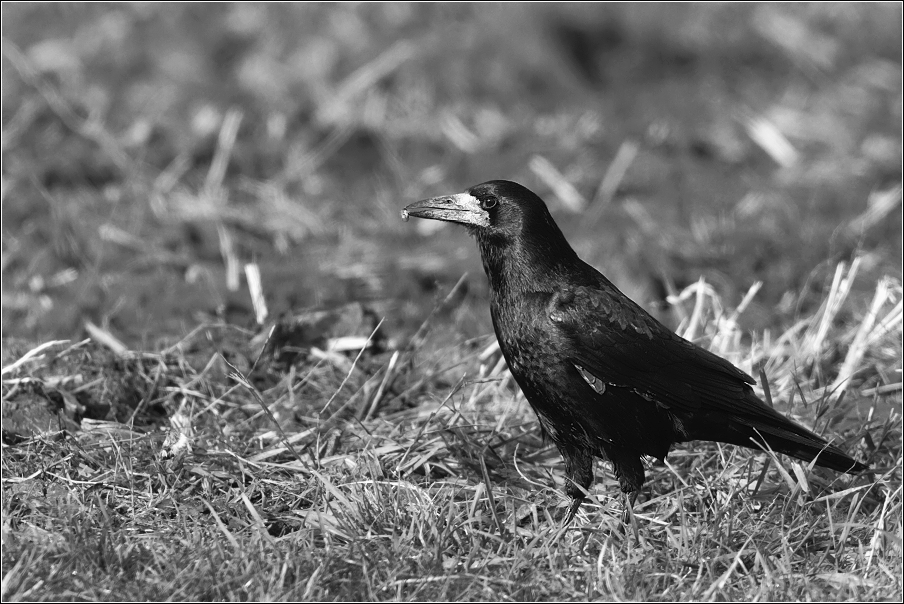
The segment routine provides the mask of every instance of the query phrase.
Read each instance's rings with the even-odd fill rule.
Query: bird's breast
[[[491,313],[498,342],[512,374],[535,409],[548,404],[555,404],[551,399],[556,397],[556,384],[569,381],[568,363],[560,338],[549,317],[543,295],[533,295],[505,301],[494,302],[491,306]]]
[[[513,376],[538,417],[545,433],[557,443],[600,451],[604,443],[612,443],[659,457],[665,456],[670,442],[665,415],[657,411],[655,403],[646,400],[629,389],[612,384],[573,361],[573,352],[555,320],[555,301],[561,297],[557,293],[525,295],[514,299],[494,300],[490,307],[498,342]]]

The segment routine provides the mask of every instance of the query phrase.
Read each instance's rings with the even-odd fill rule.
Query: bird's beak
[[[401,213],[403,220],[407,221],[410,216],[421,218],[432,219],[482,227],[490,226],[490,218],[489,213],[481,208],[478,199],[467,193],[461,193],[453,195],[437,197],[412,203],[403,209]]]

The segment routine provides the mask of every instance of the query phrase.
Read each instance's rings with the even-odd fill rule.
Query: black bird
[[[565,462],[568,495],[574,499],[565,523],[573,518],[593,480],[593,456],[609,459],[627,499],[626,518],[645,479],[642,456],[664,459],[673,443],[697,440],[717,441],[756,449],[766,448],[842,472],[859,472],[867,468],[816,434],[781,415],[752,392],[753,379],[726,360],[674,334],[616,288],[607,278],[577,256],[537,195],[515,182],[496,180],[474,186],[463,193],[424,200],[409,205],[401,212],[405,221],[409,216],[461,223],[476,237],[491,292],[491,316],[499,344],[512,374],[537,415],[544,434],[556,444]]]

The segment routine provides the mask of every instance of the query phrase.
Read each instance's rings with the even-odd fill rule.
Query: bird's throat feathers
[[[482,261],[494,295],[507,295],[554,288],[556,276],[578,261],[577,256],[555,223],[550,220],[540,234],[504,231],[493,231],[482,229],[473,229],[480,250]]]

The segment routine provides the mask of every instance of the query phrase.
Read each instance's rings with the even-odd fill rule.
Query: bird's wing
[[[627,388],[639,395],[664,407],[690,412],[704,410],[744,413],[750,411],[747,394],[754,379],[724,359],[674,334],[607,282],[587,286],[567,287],[559,291],[550,307],[549,318],[557,328],[566,347],[565,354],[575,365],[611,386]]]

